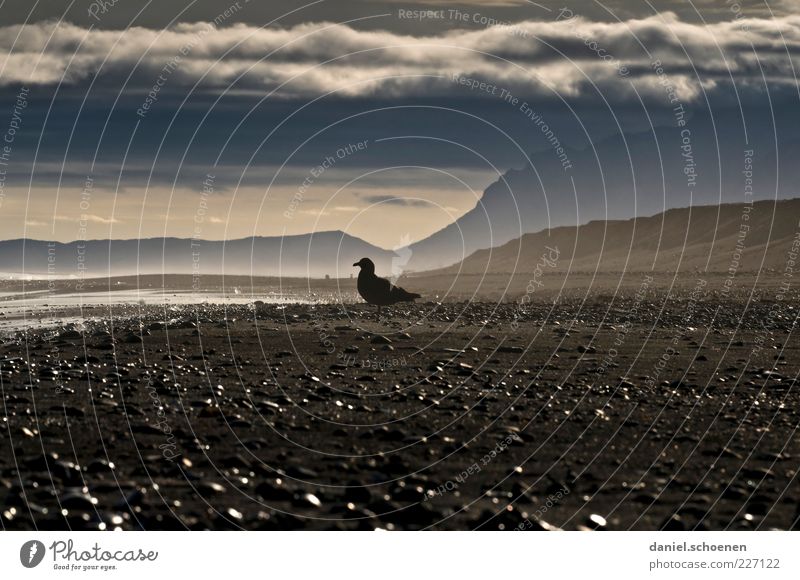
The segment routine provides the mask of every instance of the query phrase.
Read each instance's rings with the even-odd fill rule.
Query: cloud
[[[110,225],[108,224],[118,224],[122,221],[113,217],[108,217],[91,214],[89,215],[81,215],[80,219],[87,222]],[[56,221],[75,222],[76,218],[73,216],[56,216]]]
[[[164,31],[133,26],[125,30],[86,29],[69,23],[46,22],[0,27],[0,62],[5,62],[0,86],[65,84],[82,85],[95,78],[95,90],[120,90],[126,81],[125,93],[158,98],[171,92],[179,93],[198,83],[198,91],[217,93],[224,90],[261,95],[277,89],[277,96],[310,98],[332,91],[343,97],[495,96],[503,89],[522,99],[595,99],[598,91],[611,102],[635,101],[640,97],[665,101],[663,82],[653,73],[652,60],[660,60],[679,98],[687,103],[700,98],[703,91],[729,91],[733,77],[740,92],[764,92],[764,77],[770,88],[793,88],[793,67],[800,67],[800,14],[769,19],[746,17],[705,25],[681,21],[669,12],[650,17],[619,22],[594,22],[577,17],[569,20],[525,21],[509,26],[491,26],[476,30],[443,30],[437,35],[415,36],[385,31],[359,30],[332,23],[306,23],[287,28],[262,28],[241,24],[217,29],[205,23],[182,23]],[[462,79],[484,81],[485,87],[467,85]]]
[[[369,203],[376,204],[386,204],[407,207],[426,207],[430,206],[430,202],[420,199],[415,199],[386,195],[361,195],[360,197]]]

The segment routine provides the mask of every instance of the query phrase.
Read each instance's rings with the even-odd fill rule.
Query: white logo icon
[[[45,555],[45,547],[43,543],[37,540],[32,540],[24,543],[20,550],[20,560],[23,566],[27,568],[33,568],[40,564]]]

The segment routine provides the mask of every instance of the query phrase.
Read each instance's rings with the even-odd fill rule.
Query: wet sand
[[[797,295],[784,295],[776,308],[774,288],[755,296],[694,292],[689,284],[668,296],[650,286],[585,301],[578,295],[551,302],[419,304],[390,310],[382,321],[366,305],[112,305],[81,326],[63,325],[7,334],[0,347],[4,410],[0,432],[0,507],[4,529],[658,529],[797,529],[800,499],[796,478],[800,460],[798,374],[800,344],[792,332],[797,316]]]

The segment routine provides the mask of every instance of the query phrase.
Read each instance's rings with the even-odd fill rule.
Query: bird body
[[[402,302],[410,302],[421,297],[419,294],[409,292],[399,287],[392,284],[389,280],[378,277],[375,273],[375,265],[369,258],[362,258],[361,260],[352,265],[361,267],[358,277],[357,284],[358,292],[367,303],[378,306],[378,311],[383,306],[387,306]]]

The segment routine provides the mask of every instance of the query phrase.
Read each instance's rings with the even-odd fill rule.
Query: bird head
[[[357,266],[362,268],[363,270],[368,271],[374,272],[375,266],[373,262],[368,258],[363,258],[357,262],[352,265]]]

